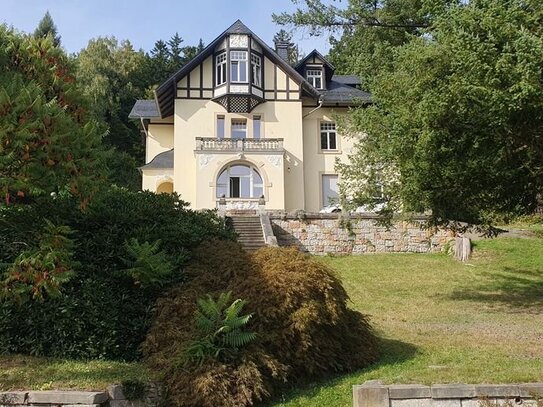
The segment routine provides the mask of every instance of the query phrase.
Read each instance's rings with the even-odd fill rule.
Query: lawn
[[[287,392],[273,407],[300,407],[320,405],[330,407],[351,406],[351,386],[369,380],[378,379],[388,383],[498,383],[543,381],[543,238],[499,239],[478,241],[471,261],[467,264],[461,264],[444,255],[391,254],[355,257],[327,258],[323,260],[338,271],[351,298],[353,308],[370,315],[377,332],[382,338],[382,359],[378,364],[365,370]]]
[[[351,386],[374,378],[389,383],[445,383],[450,382],[495,383],[543,381],[543,238],[499,238],[477,242],[473,258],[468,264],[462,264],[443,254],[382,254],[354,257],[329,257],[320,259],[336,269],[351,297],[352,307],[371,316],[372,322],[382,340],[382,357],[379,363],[365,370],[296,389],[282,395],[273,407],[307,407],[312,406],[345,407],[351,405]],[[141,365],[106,361],[80,362],[19,357],[0,357],[0,389],[15,388],[49,389],[56,388],[101,389],[110,383],[132,378],[145,379],[149,374]]]

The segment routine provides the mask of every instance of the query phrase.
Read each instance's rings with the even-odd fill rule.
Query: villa
[[[371,103],[370,94],[359,89],[361,80],[354,75],[334,75],[334,68],[316,49],[292,67],[287,61],[289,43],[277,42],[273,50],[239,20],[207,46],[204,50],[156,89],[154,100],[138,100],[130,113],[130,118],[140,120],[146,136],[146,164],[141,167],[143,189],[158,192],[177,193],[195,209],[214,208],[221,202],[231,209],[253,209],[263,203],[266,210],[303,210],[316,213],[337,197],[338,176],[334,170],[336,158],[345,162],[354,142],[338,133],[334,120],[352,107]]]

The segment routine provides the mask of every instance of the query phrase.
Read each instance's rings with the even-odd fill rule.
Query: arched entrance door
[[[236,163],[227,166],[219,173],[216,184],[216,194],[217,198],[225,197],[228,198],[238,198],[243,199],[260,198],[264,193],[264,186],[262,177],[256,168],[249,164]]]

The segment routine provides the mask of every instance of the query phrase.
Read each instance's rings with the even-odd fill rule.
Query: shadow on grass
[[[417,353],[417,348],[412,344],[392,339],[380,338],[380,357],[379,361],[372,365],[358,371],[333,375],[312,381],[300,382],[293,383],[291,387],[284,390],[282,394],[278,394],[271,400],[258,406],[262,407],[266,407],[275,405],[280,402],[287,403],[298,397],[310,398],[315,397],[324,389],[333,387],[350,378],[355,379],[355,377],[363,375],[371,375],[371,372],[385,366],[400,364],[415,357]],[[355,384],[363,384],[361,383],[352,383]]]
[[[503,267],[503,273],[499,273],[493,274],[491,278],[484,283],[477,286],[454,291],[448,297],[454,300],[459,300],[479,302],[483,302],[498,306],[504,306],[508,308],[512,311],[517,311],[533,313],[543,313],[543,269],[532,270],[508,267]]]

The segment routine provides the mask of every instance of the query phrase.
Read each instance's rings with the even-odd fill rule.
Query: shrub
[[[46,226],[45,217],[54,224],[69,227],[74,245],[70,250],[74,277],[58,286],[62,295],[54,297],[44,295],[44,301],[28,301],[20,305],[4,302],[0,304],[0,350],[7,353],[22,353],[42,356],[88,358],[137,359],[141,354],[139,348],[152,321],[154,301],[163,291],[162,286],[179,283],[184,277],[182,271],[190,257],[191,251],[206,239],[231,237],[223,222],[212,213],[191,211],[175,196],[145,192],[136,193],[121,189],[111,189],[97,194],[85,211],[81,211],[76,200],[68,196],[41,198],[34,204],[23,207],[12,206],[0,208],[0,275],[8,276],[10,267],[22,251],[33,252],[38,249]],[[159,267],[156,277],[148,275],[157,269],[159,261],[164,261],[167,267]],[[145,251],[149,263],[141,261]]]
[[[194,253],[194,257],[187,268],[188,282],[182,287],[175,288],[157,303],[157,318],[147,337],[144,347],[150,366],[164,374],[164,380],[172,403],[179,406],[249,406],[272,395],[274,391],[289,381],[312,378],[333,373],[351,371],[368,365],[377,359],[376,339],[365,316],[346,307],[348,297],[339,280],[328,267],[294,249],[264,248],[251,255],[245,253],[236,242],[204,242]],[[216,298],[222,292],[232,292],[232,298],[244,298],[246,311],[253,315],[248,329],[256,333],[256,339],[239,351],[237,358],[226,362],[207,358],[202,364],[185,365],[183,355],[199,333],[193,319],[196,308],[196,300],[206,293]]]

